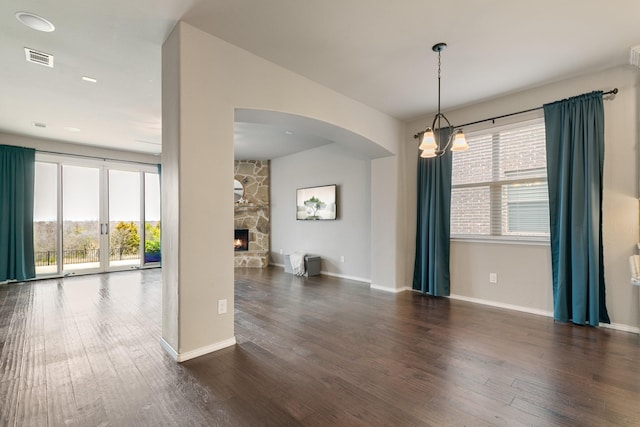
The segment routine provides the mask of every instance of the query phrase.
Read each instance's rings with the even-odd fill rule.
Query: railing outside
[[[99,262],[100,258],[100,249],[83,249],[79,250],[67,250],[63,251],[64,264],[78,264]],[[139,255],[138,251],[133,251],[129,248],[125,247],[110,248],[109,261],[139,259]],[[56,251],[38,251],[34,253],[36,267],[56,265],[57,263]]]

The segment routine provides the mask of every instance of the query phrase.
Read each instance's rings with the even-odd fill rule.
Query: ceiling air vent
[[[35,63],[38,64],[53,68],[54,59],[53,55],[38,51],[29,48],[25,48],[25,55],[27,62]]]

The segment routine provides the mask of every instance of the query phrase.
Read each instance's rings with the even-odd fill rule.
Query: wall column
[[[163,95],[162,222],[163,296],[162,345],[178,361],[187,360],[234,344],[233,309],[233,191],[233,111],[211,98],[203,88],[210,79],[211,68],[202,66],[198,50],[178,24],[163,46]],[[227,313],[218,314],[217,306],[220,299],[227,299]],[[209,84],[208,92],[215,91],[215,84]]]

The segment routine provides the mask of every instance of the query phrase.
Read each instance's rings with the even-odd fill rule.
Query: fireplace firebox
[[[249,229],[234,229],[234,251],[248,251],[249,245]]]

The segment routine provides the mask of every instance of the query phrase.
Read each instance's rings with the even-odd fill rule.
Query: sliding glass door
[[[101,169],[97,167],[62,165],[62,265],[64,273],[74,273],[80,270],[93,271],[100,271],[102,264],[100,257],[103,244],[102,236],[104,232],[102,225],[101,202]]]
[[[109,169],[108,174],[108,218],[109,240],[109,268],[117,269],[140,265],[140,247],[141,243],[140,234],[141,230],[140,223],[141,218],[140,187],[141,173],[137,172]]]
[[[36,271],[38,276],[84,273],[139,268],[146,265],[159,265],[159,254],[160,219],[159,176],[154,166],[126,164],[111,164],[107,162],[71,159],[43,155],[38,157],[36,163],[36,182],[34,206],[34,228]]]
[[[51,275],[59,273],[59,255],[60,251],[59,246],[59,215],[58,204],[59,190],[58,186],[59,178],[59,165],[54,163],[36,162],[35,171],[34,214],[34,256],[37,275]]]

